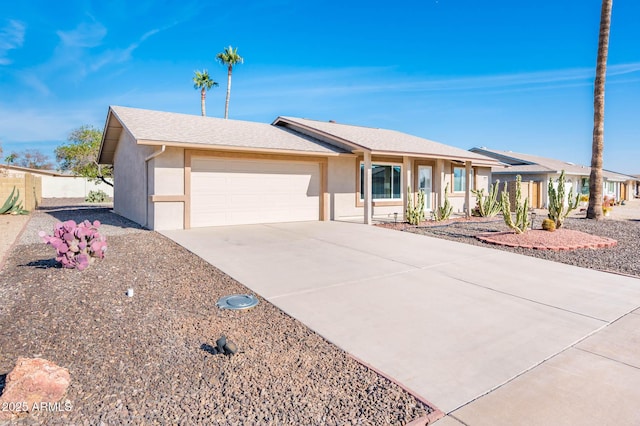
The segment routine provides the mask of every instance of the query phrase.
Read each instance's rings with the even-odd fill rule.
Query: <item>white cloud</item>
[[[134,50],[138,48],[143,42],[151,36],[161,31],[161,29],[154,29],[147,32],[137,41],[131,44],[126,48],[109,50],[100,55],[99,57],[95,58],[90,67],[90,71],[94,72],[106,65],[112,64],[123,63],[129,61]]]
[[[29,71],[24,71],[18,74],[18,78],[22,81],[24,85],[33,89],[42,95],[46,96],[50,95],[50,91],[46,84],[33,72]]]
[[[24,24],[19,21],[13,20],[9,20],[7,25],[1,28],[0,29],[0,65],[7,65],[13,62],[7,57],[8,51],[22,47],[26,28]]]
[[[246,88],[251,89],[253,97],[263,98],[270,97],[299,96],[321,97],[332,96],[343,96],[357,94],[412,92],[456,92],[485,91],[499,93],[561,89],[594,84],[595,67],[533,72],[445,78],[423,76],[422,78],[408,77],[396,74],[392,68],[354,68],[276,72],[268,72],[247,82]],[[640,63],[610,65],[607,70],[608,78],[607,82],[613,84],[625,80],[634,79],[640,75]]]
[[[73,30],[69,31],[58,31],[56,32],[64,45],[74,47],[89,48],[99,46],[107,33],[107,29],[101,24],[97,22],[91,23],[82,23]]]

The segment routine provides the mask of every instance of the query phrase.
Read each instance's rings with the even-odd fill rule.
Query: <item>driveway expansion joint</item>
[[[639,366],[634,365],[606,356],[593,351],[582,348],[576,346],[575,349],[591,354],[598,357],[612,361],[619,364],[625,365],[632,368],[639,370],[640,370]]]
[[[518,299],[533,303],[539,305],[559,310],[568,313],[577,315],[591,319],[609,324],[609,321],[604,319],[595,317],[590,315],[574,311],[556,306],[517,295],[479,284],[474,282],[451,276],[445,273],[442,273],[446,276],[454,280],[481,288]]]

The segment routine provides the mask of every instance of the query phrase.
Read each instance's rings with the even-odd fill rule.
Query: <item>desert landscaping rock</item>
[[[0,376],[9,372],[19,357],[43,357],[69,369],[72,380],[65,398],[71,405],[70,411],[32,413],[23,421],[55,425],[134,424],[210,424],[221,425],[267,424],[282,425],[405,424],[428,415],[433,410],[393,383],[351,358],[343,351],[260,297],[260,305],[245,311],[220,310],[214,303],[223,295],[248,293],[248,289],[206,262],[157,233],[143,230],[104,208],[57,208],[45,206],[47,210],[37,211],[0,273]],[[51,229],[56,220],[100,220],[109,247],[106,256],[83,271],[59,268],[52,260],[56,252],[38,240],[37,231]],[[214,355],[211,350],[223,334],[240,349],[234,356]],[[135,289],[134,297],[126,297],[128,287]]]
[[[521,234],[517,234],[513,232],[497,232],[483,233],[475,236],[480,240],[488,243],[510,247],[518,247],[527,249],[550,250],[573,250],[577,249],[613,247],[618,242],[609,238],[596,236],[579,231],[564,228],[551,232],[540,229],[533,229]]]
[[[608,247],[588,248],[581,248],[570,250],[554,250],[552,245],[547,250],[519,247],[510,247],[506,245],[494,245],[478,240],[477,235],[510,231],[501,218],[486,219],[482,218],[473,218],[469,220],[453,221],[445,225],[430,224],[430,226],[415,227],[404,224],[398,224],[397,228],[408,232],[470,244],[493,248],[587,268],[636,276],[640,276],[640,263],[637,258],[640,250],[640,220],[606,220],[600,221],[588,220],[580,217],[566,218],[562,229],[578,231],[603,239],[602,245],[609,245]],[[541,219],[539,215],[533,227],[540,228]],[[545,235],[553,237],[559,230],[553,233],[545,231]],[[616,244],[612,246],[610,240],[616,240]]]
[[[63,404],[56,405],[64,396],[70,383],[69,371],[65,368],[61,367],[50,361],[39,358],[24,358],[20,357],[12,371],[7,375],[2,396],[0,396],[0,419],[7,419],[45,408],[60,411],[65,409]]]

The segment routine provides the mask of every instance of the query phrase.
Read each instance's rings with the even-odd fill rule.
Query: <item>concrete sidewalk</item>
[[[207,228],[162,233],[232,276],[348,352],[386,374],[451,416],[438,423],[497,424],[571,424],[594,421],[602,413],[603,423],[629,424],[637,420],[636,406],[640,396],[640,357],[637,353],[640,315],[631,312],[640,308],[640,280],[575,267],[496,250],[363,225],[335,222],[296,223]]]

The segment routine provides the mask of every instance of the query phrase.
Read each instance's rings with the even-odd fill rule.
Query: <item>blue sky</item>
[[[502,0],[340,1],[123,1],[25,1],[0,4],[0,139],[5,157],[10,151],[37,148],[50,155],[72,129],[87,124],[103,127],[109,104],[195,114],[200,114],[199,93],[192,86],[193,71],[206,68],[220,85],[207,95],[207,115],[223,117],[227,70],[215,61],[215,55],[228,45],[236,46],[246,62],[234,69],[229,118],[265,122],[286,115],[399,130],[466,149],[477,146],[541,155],[586,164],[590,163],[593,117],[592,102],[601,0],[563,0],[548,2]],[[640,173],[640,1],[620,0],[614,2],[607,79],[605,137],[605,168],[627,173]]]

